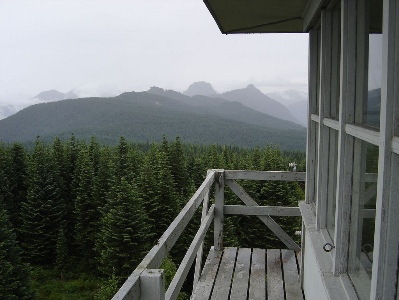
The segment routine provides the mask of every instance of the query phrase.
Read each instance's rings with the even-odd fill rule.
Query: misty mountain
[[[217,95],[217,97],[225,99],[232,101],[236,101],[240,102],[244,105],[253,109],[261,112],[281,119],[286,120],[297,123],[300,123],[289,111],[284,105],[273,99],[267,96],[254,86],[255,85],[249,84],[246,88],[233,90]]]
[[[78,94],[77,96],[73,91],[69,91],[68,93],[63,93],[56,90],[48,90],[50,91],[45,91],[40,93],[34,97],[32,98],[35,98],[42,102],[58,101],[68,99],[73,99],[78,98]]]
[[[248,107],[237,101],[230,101],[225,99],[212,97],[208,97],[201,95],[197,95],[190,97],[172,90],[164,90],[158,87],[153,87],[147,92],[181,101],[188,106],[187,108],[190,112],[194,108],[191,106],[196,106],[195,111],[206,115],[213,115],[228,119],[256,125],[279,129],[286,129],[297,130],[301,127],[298,124],[280,119],[260,112]]]
[[[266,95],[275,100],[286,106],[292,115],[299,121],[302,126],[307,126],[307,120],[308,98],[308,94],[304,92],[293,90],[287,90],[279,92],[266,93]]]
[[[267,96],[275,100],[288,107],[290,105],[299,102],[304,101],[308,102],[308,95],[307,93],[295,90],[284,90],[284,91],[268,93],[266,93]]]
[[[11,115],[17,111],[17,109],[13,106],[8,105],[6,106],[0,106],[0,119],[2,119]]]
[[[214,89],[211,84],[203,81],[199,81],[201,82],[196,82],[190,85],[187,90],[182,93],[188,96],[193,96],[197,95],[208,96],[217,94],[217,93]]]
[[[0,139],[4,142],[24,142],[33,141],[39,134],[43,139],[51,140],[56,136],[67,138],[73,133],[80,138],[88,138],[94,134],[100,141],[115,144],[121,135],[130,140],[138,142],[160,141],[164,134],[171,138],[178,136],[186,143],[211,144],[215,143],[250,147],[263,146],[270,144],[279,145],[283,149],[305,149],[306,130],[298,125],[271,117],[244,106],[240,103],[226,101],[222,103],[220,99],[207,99],[215,101],[213,106],[191,104],[187,102],[199,103],[197,97],[189,97],[166,91],[166,93],[175,94],[173,98],[146,92],[134,92],[124,93],[116,97],[104,98],[88,98],[74,99],[37,104],[26,108],[12,116],[0,121]]]
[[[308,114],[308,102],[307,100],[305,101],[300,101],[289,104],[286,106],[290,112],[300,123],[302,125],[306,127],[307,127],[308,118],[307,120]]]

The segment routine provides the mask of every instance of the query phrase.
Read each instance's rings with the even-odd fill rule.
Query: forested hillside
[[[90,98],[74,99],[33,105],[7,118],[0,121],[0,141],[7,142],[33,142],[38,135],[45,141],[51,141],[55,136],[59,136],[62,140],[66,140],[72,132],[79,138],[88,140],[94,135],[102,143],[117,145],[119,136],[124,136],[128,139],[137,142],[157,141],[161,142],[163,135],[172,136],[179,136],[184,143],[203,144],[219,144],[246,147],[277,145],[282,149],[305,150],[306,136],[306,129],[300,125],[279,119],[252,109],[237,102],[232,102],[222,99],[216,99],[199,96],[189,97],[176,92],[153,88],[148,92],[134,92],[124,93],[116,97],[108,98]]]
[[[304,171],[306,155],[302,152],[284,152],[272,147],[249,149],[224,146],[207,146],[182,144],[179,138],[157,144],[132,144],[122,137],[116,146],[102,145],[94,137],[88,142],[76,139],[73,134],[65,143],[56,137],[49,145],[38,138],[32,150],[28,150],[18,143],[10,145],[0,144],[0,216],[0,295],[5,299],[107,299],[131,272],[168,226],[204,179],[208,168],[267,170],[287,170],[289,162],[296,161],[299,171]],[[225,230],[225,242],[226,246],[285,248],[255,217],[226,217]],[[303,186],[297,183],[277,182],[250,182],[241,183],[252,197],[261,205],[296,206],[298,200],[303,199]],[[199,223],[200,214],[198,214],[173,249],[163,266],[168,274],[173,273]],[[292,237],[295,230],[300,230],[300,220],[293,218],[278,218],[278,222]],[[239,204],[238,199],[226,190],[226,203]],[[211,234],[206,243],[212,243]],[[183,288],[188,292],[190,284]]]

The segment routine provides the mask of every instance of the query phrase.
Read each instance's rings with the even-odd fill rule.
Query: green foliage
[[[139,180],[139,197],[141,197],[144,208],[148,216],[153,231],[156,235],[158,239],[167,228],[179,212],[179,201],[178,194],[176,193],[172,175],[167,159],[167,154],[159,149],[156,145],[153,145],[149,151],[144,161]]]
[[[169,286],[177,270],[175,263],[167,256],[162,263],[160,269],[163,269],[164,271],[165,284],[165,288],[166,290]]]
[[[21,258],[21,251],[18,246],[16,240],[16,236],[12,227],[6,210],[1,207],[3,203],[0,202],[0,277],[0,292],[1,298],[6,300],[31,299],[33,298],[30,290],[29,277],[29,269],[27,264],[22,263]]]
[[[228,169],[287,170],[289,162],[296,161],[299,171],[304,171],[304,153],[296,151],[283,152],[273,147],[251,149],[216,145],[186,145],[177,138],[170,142],[165,138],[161,144],[130,144],[125,138],[121,138],[116,146],[101,145],[94,137],[87,143],[72,136],[65,142],[57,138],[49,145],[37,138],[33,149],[25,149],[19,144],[7,146],[0,144],[0,203],[9,215],[21,215],[11,226],[13,240],[17,231],[23,251],[20,255],[34,267],[33,286],[38,299],[93,299],[94,295],[99,299],[108,298],[133,270],[155,242],[160,237],[205,178],[207,169],[217,168]],[[257,218],[230,216],[225,218],[224,231],[224,242],[225,246],[285,248],[280,241]],[[304,195],[303,186],[297,183],[242,181],[238,183],[261,205],[295,206]],[[180,262],[199,226],[202,211],[198,210],[189,224],[170,252],[165,271],[168,279],[175,272],[176,266],[173,262]],[[299,230],[300,222],[291,218],[276,218],[277,222],[292,236],[294,231]],[[225,200],[227,204],[242,204],[240,200],[226,187]],[[188,299],[191,285],[186,283],[178,299]],[[205,240],[208,246],[213,244],[212,225]]]
[[[109,276],[114,274],[119,277],[127,277],[144,256],[145,251],[149,251],[149,237],[151,236],[147,226],[148,220],[141,203],[137,195],[137,190],[132,186],[122,177],[120,183],[111,189],[115,190],[109,195],[113,195],[108,199],[107,210],[101,221],[101,231],[97,243],[97,248],[100,254],[99,262],[101,271]]]
[[[38,139],[35,146],[34,152],[29,163],[29,167],[28,171],[29,181],[27,195],[27,201],[22,204],[22,209],[21,213],[22,223],[21,227],[22,245],[24,249],[25,256],[33,263],[48,264],[54,263],[56,255],[56,242],[60,223],[63,217],[64,207],[60,197],[61,193],[58,180],[50,150]]]
[[[35,299],[38,300],[77,300],[75,299],[84,300],[92,300],[98,289],[98,285],[102,280],[92,275],[80,273],[76,272],[77,271],[65,273],[63,278],[61,280],[57,270],[40,267],[33,267],[32,278],[32,288],[35,292]]]
[[[94,300],[108,300],[112,298],[113,296],[118,290],[120,286],[120,281],[114,274],[106,280],[100,283],[99,286],[98,290],[94,296]]]

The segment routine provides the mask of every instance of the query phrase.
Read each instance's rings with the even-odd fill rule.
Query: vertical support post
[[[316,166],[317,162],[316,157],[316,124],[311,120],[311,115],[317,112],[317,101],[318,71],[318,32],[315,28],[309,31],[309,91],[308,114],[307,146],[307,155],[306,162],[307,160],[306,175],[306,203],[311,204],[315,202],[316,193],[315,192],[315,186]]]
[[[193,291],[194,291],[199,280],[199,278],[201,274],[201,269],[203,252],[203,248],[204,242],[202,242],[197,253],[196,260],[194,275],[193,286]],[[209,201],[209,190],[208,190],[204,197],[202,209],[201,224],[202,225],[208,211]],[[209,169],[207,172],[207,176],[209,175],[210,171]]]
[[[217,251],[223,251],[223,236],[224,214],[224,184],[225,186],[224,179],[224,170],[216,170],[215,175],[215,208],[214,231],[214,249]]]
[[[365,186],[366,159],[367,151],[367,144],[359,139],[355,139],[354,143],[353,166],[353,174],[351,208],[351,219],[349,241],[348,264],[348,272],[353,273],[357,271],[360,263],[357,257],[360,256],[361,248],[363,221],[363,206]],[[356,61],[356,94],[355,111],[354,115],[356,124],[363,124],[363,114],[366,109],[368,94],[368,74],[369,44],[368,40],[369,32],[369,8],[370,2],[367,0],[357,2],[357,12],[356,21],[357,25],[356,42],[357,46]]]
[[[141,300],[165,300],[165,292],[164,275],[162,269],[146,269],[141,273],[140,278]]]
[[[332,33],[332,10],[322,10],[321,15],[321,32],[320,55],[320,60],[321,74],[319,92],[319,112],[318,149],[317,179],[316,182],[317,191],[316,214],[316,229],[324,229],[327,223],[326,219],[327,203],[327,191],[329,164],[329,129],[323,122],[325,117],[329,117],[330,112],[331,80]]]
[[[371,292],[370,299],[398,299],[398,290],[397,286],[398,278],[398,268],[397,264],[399,256],[398,243],[399,245],[399,236],[397,226],[399,219],[399,206],[398,202],[399,192],[398,184],[399,178],[398,172],[399,162],[398,154],[392,153],[392,139],[399,134],[399,115],[398,111],[399,107],[399,102],[398,98],[399,92],[399,47],[398,43],[399,37],[399,5],[397,0],[383,0],[383,22],[382,69],[381,103],[380,124],[380,139],[377,192],[377,199],[374,246],[373,252],[373,268],[371,284]]]
[[[338,147],[338,156],[336,202],[335,234],[334,239],[336,246],[334,253],[334,259],[333,274],[336,276],[347,272],[348,260],[350,212],[352,193],[353,155],[354,149],[354,138],[346,133],[345,128],[346,124],[354,123],[356,88],[356,61],[357,41],[356,35],[357,31],[357,6],[358,0],[343,0],[341,3],[341,64],[340,68],[341,80],[339,120]]]

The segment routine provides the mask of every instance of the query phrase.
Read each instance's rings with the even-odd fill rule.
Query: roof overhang
[[[220,29],[222,33],[226,34],[239,33],[300,33],[304,32],[304,26],[303,15],[307,5],[308,0],[204,0],[205,3]]]

